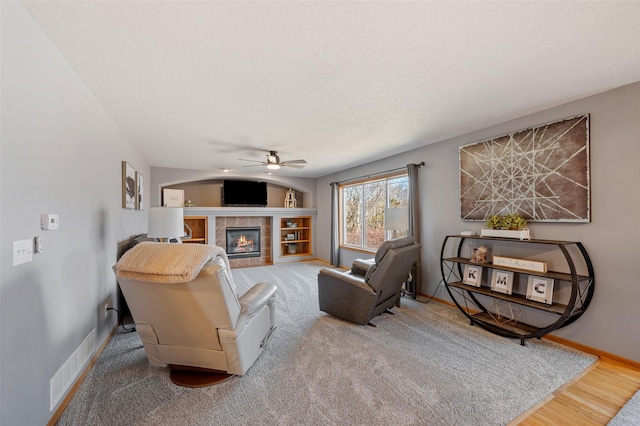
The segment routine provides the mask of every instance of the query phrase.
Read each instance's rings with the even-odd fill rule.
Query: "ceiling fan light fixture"
[[[239,161],[246,161],[251,162],[259,164],[244,166],[245,167],[254,167],[259,165],[264,166],[271,170],[277,170],[281,168],[286,166],[291,168],[302,169],[307,162],[303,159],[286,161],[280,161],[280,157],[278,156],[276,151],[270,151],[266,156],[266,162],[259,161],[246,159],[239,159]]]
[[[270,151],[270,152],[267,156],[267,168],[269,169],[276,170],[280,168],[280,161],[279,157],[275,151]]]

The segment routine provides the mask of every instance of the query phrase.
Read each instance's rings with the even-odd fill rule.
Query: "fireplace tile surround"
[[[267,265],[272,263],[271,248],[271,217],[249,216],[242,217],[240,216],[229,216],[227,217],[216,217],[215,232],[215,244],[221,247],[226,247],[226,228],[249,227],[259,227],[261,235],[260,240],[260,257],[255,257],[229,259],[231,268],[258,266]]]

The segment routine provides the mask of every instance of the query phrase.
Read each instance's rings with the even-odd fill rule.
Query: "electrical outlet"
[[[104,305],[104,318],[106,319],[108,317],[109,309],[109,305],[110,304],[106,303]]]

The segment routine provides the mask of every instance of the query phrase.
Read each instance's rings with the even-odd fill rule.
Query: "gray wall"
[[[183,183],[212,180],[237,179],[264,181],[268,183],[268,191],[273,191],[273,186],[279,186],[296,190],[298,196],[302,196],[302,203],[305,208],[312,208],[316,207],[316,201],[315,192],[316,184],[315,179],[303,178],[299,178],[278,174],[267,175],[266,173],[262,172],[231,171],[227,173],[217,170],[195,170],[171,168],[152,167],[149,187],[151,191],[151,206],[160,206],[161,194],[161,188],[169,186],[176,187]],[[283,207],[284,201],[284,191],[281,196],[278,191],[277,196],[283,199],[277,203],[277,207]],[[269,197],[275,196],[275,192],[268,192]],[[269,206],[275,206],[270,198]]]
[[[51,418],[49,391],[50,379],[92,329],[96,329],[96,348],[100,347],[116,324],[116,315],[112,313],[105,321],[101,307],[104,300],[116,300],[116,282],[111,266],[115,263],[118,243],[132,235],[146,231],[147,212],[121,209],[121,161],[126,160],[148,179],[149,168],[92,94],[19,3],[1,1],[2,61],[1,90],[1,203],[0,350],[0,424],[5,425],[43,425]],[[27,264],[12,266],[12,241],[32,238],[39,235],[43,238],[44,251]],[[56,231],[40,231],[40,215],[42,211],[60,214],[60,229]]]
[[[190,200],[197,207],[222,207],[223,187],[223,179],[188,182],[172,185],[163,186],[163,188],[176,189],[183,190],[185,202]],[[267,207],[275,207],[273,208],[283,207],[285,197],[289,188],[267,182]],[[296,206],[300,208],[305,207],[304,204],[303,194],[295,190]],[[253,181],[264,181],[264,179],[258,180],[250,179]]]
[[[444,236],[469,229],[479,231],[481,223],[460,221],[458,162],[458,146],[583,113],[590,113],[590,131],[592,222],[585,224],[551,223],[532,223],[530,227],[535,238],[582,241],[592,260],[596,276],[596,288],[594,298],[587,312],[575,323],[553,333],[557,336],[635,361],[640,361],[640,329],[635,325],[640,324],[640,295],[638,273],[640,234],[640,95],[640,82],[631,85],[613,90],[456,138],[428,146],[378,162],[318,179],[317,185],[318,213],[318,255],[325,260],[329,260],[330,244],[329,183],[423,161],[427,164],[420,169],[420,192],[423,283],[422,293],[430,295],[435,292],[441,278],[439,270],[439,253]],[[345,252],[341,256],[341,265],[349,265],[352,260],[363,255]],[[449,299],[445,290],[438,289],[437,297]]]
[[[146,177],[146,207],[158,205],[160,184],[223,177],[210,172],[169,169],[151,170],[79,78],[18,2],[0,2],[2,40],[0,180],[0,257],[0,424],[5,425],[44,425],[52,414],[49,408],[49,380],[93,328],[96,332],[96,347],[104,342],[115,323],[115,315],[104,321],[100,307],[105,300],[115,300],[116,282],[110,267],[116,262],[117,244],[132,235],[146,231],[147,212],[121,209],[121,160],[126,160]],[[596,270],[597,286],[593,302],[587,313],[574,324],[557,332],[559,336],[640,362],[640,318],[637,267],[640,227],[638,187],[640,180],[640,87],[638,83],[374,163],[317,180],[272,176],[270,181],[305,192],[305,206],[318,208],[317,249],[321,259],[329,259],[329,182],[404,166],[410,162],[427,162],[420,171],[424,286],[422,293],[433,294],[440,279],[438,257],[443,236],[481,225],[459,221],[458,146],[482,139],[585,112],[591,113],[592,224],[531,224],[532,231],[537,238],[582,240],[591,256]],[[28,264],[12,266],[12,241],[30,238],[42,235],[45,251]],[[62,225],[58,231],[40,231],[39,220],[41,211],[59,213]],[[342,264],[350,263],[345,255]]]

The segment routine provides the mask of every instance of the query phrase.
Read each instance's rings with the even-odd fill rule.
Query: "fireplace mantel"
[[[226,216],[267,216],[269,217],[280,216],[278,217],[289,216],[308,215],[317,216],[317,209],[313,208],[295,208],[259,207],[184,207],[184,213],[186,216],[199,215]]]

